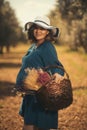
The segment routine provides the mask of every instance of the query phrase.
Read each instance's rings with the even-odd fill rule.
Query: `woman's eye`
[[[35,29],[44,30],[46,30],[44,28],[40,27],[35,27]]]
[[[43,28],[39,28],[39,30],[43,30]]]

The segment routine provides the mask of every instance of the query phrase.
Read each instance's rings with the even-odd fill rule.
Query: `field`
[[[72,105],[66,109],[62,110],[59,111],[59,130],[87,130],[87,55],[81,50],[80,49],[78,53],[76,52],[72,52],[66,47],[59,46],[58,48],[56,45],[56,51],[57,49],[59,59],[60,59],[69,75],[72,83],[73,92],[73,96],[74,100]],[[22,97],[20,97],[12,93],[12,88],[14,87],[16,79],[17,74],[21,65],[22,57],[24,55],[28,48],[28,45],[21,45],[15,48],[11,48],[11,52],[9,54],[5,53],[2,55],[0,55],[0,130],[22,130],[23,121],[21,117],[18,114],[19,109]]]

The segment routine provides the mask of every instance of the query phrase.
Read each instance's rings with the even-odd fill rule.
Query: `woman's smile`
[[[37,26],[34,30],[34,36],[38,42],[41,42],[45,40],[45,38],[49,32],[47,29],[43,29],[42,27]]]

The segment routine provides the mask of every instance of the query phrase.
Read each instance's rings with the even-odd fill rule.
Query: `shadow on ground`
[[[7,62],[9,63],[0,63],[0,68],[16,68],[21,66],[21,63],[16,64],[18,63]]]
[[[15,91],[14,93],[12,92],[15,85],[15,84],[10,82],[4,81],[0,81],[0,98],[3,98],[7,96],[15,96],[16,95]]]
[[[80,86],[76,87],[73,87],[73,91],[82,90],[87,90],[87,86]]]

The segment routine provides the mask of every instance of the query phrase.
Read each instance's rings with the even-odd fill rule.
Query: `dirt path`
[[[18,110],[20,102],[20,98],[18,97],[14,97],[10,96],[12,97],[7,97],[4,99],[0,99],[0,105],[1,103],[0,110],[0,130],[23,130],[21,129],[22,127],[22,123],[23,125],[22,121],[23,122],[19,115],[18,114]]]

